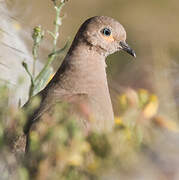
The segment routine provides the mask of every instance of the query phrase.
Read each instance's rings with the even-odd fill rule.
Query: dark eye
[[[111,34],[111,30],[108,28],[104,28],[101,32],[106,36],[110,36]]]

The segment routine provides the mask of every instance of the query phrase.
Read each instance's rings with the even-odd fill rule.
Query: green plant
[[[60,16],[61,12],[62,9],[66,2],[67,1],[61,0],[62,1],[56,0],[52,0],[56,14],[54,25],[55,25],[54,32],[48,31],[48,33],[52,36],[53,40],[53,46],[51,52],[49,53],[47,61],[41,71],[35,76],[36,68],[36,62],[38,58],[38,52],[40,44],[43,39],[44,35],[44,30],[40,27],[42,26],[36,26],[33,31],[32,37],[34,42],[33,45],[32,53],[34,61],[33,60],[33,65],[32,74],[30,71],[26,63],[24,61],[22,64],[25,69],[31,80],[31,83],[29,91],[29,99],[33,96],[35,95],[46,86],[47,83],[51,76],[52,76],[53,70],[51,66],[51,65],[55,59],[56,60],[59,55],[67,49],[68,43],[66,43],[64,47],[60,49],[57,49],[57,43],[59,35],[59,30],[60,26],[62,23],[62,18],[64,18]]]

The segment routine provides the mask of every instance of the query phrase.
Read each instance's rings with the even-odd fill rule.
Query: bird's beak
[[[136,57],[136,55],[133,49],[131,48],[130,47],[126,42],[122,41],[119,43],[122,48],[122,50],[126,51],[128,53],[134,57]]]

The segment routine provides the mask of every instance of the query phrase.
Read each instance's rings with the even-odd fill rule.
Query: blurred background
[[[112,17],[118,20],[125,28],[127,32],[127,42],[136,52],[137,58],[135,59],[123,52],[119,52],[108,57],[107,61],[108,67],[107,66],[108,79],[115,113],[118,114],[117,101],[117,95],[131,89],[136,90],[140,88],[146,89],[152,93],[155,93],[159,99],[159,113],[163,116],[178,122],[179,110],[179,33],[179,25],[178,21],[179,13],[179,2],[176,0],[152,0],[148,1],[144,0],[112,0],[108,1],[100,0],[92,0],[88,1],[80,0],[69,0],[63,9],[63,13],[64,17],[60,31],[58,46],[63,47],[69,36],[72,41],[79,27],[87,18],[98,15],[103,15]],[[54,17],[55,15],[52,2],[49,0],[0,0],[0,15],[1,19],[0,26],[0,83],[8,82],[13,92],[16,88],[16,95],[10,98],[11,103],[17,104],[20,98],[23,104],[27,99],[28,91],[30,80],[21,64],[24,59],[28,64],[32,68],[32,54],[31,56],[32,42],[31,34],[34,26],[41,25],[46,30],[52,30]],[[171,170],[168,166],[175,167],[179,166],[179,157],[175,156],[179,151],[176,139],[169,145],[164,145],[163,155],[173,150],[177,153],[170,158],[172,163],[167,166],[162,168],[169,170],[165,173],[171,174]],[[39,71],[43,63],[47,58],[48,53],[51,48],[51,38],[47,32],[40,49],[40,60],[38,64]],[[156,149],[163,146],[159,143],[167,141],[168,136],[156,142]],[[18,83],[21,79],[18,78],[23,76],[23,82],[20,88]],[[54,67],[58,67],[61,62],[55,62]],[[155,165],[150,169],[153,173],[155,170]],[[65,55],[65,52],[58,60],[62,60]],[[172,147],[175,143],[176,147]],[[150,175],[148,179],[152,179]],[[170,150],[167,149],[169,146]]]

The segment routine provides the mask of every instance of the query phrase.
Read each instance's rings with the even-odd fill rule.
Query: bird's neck
[[[80,93],[92,93],[102,88],[101,91],[106,90],[104,91],[108,91],[108,87],[107,83],[106,72],[105,67],[106,69],[105,56],[103,52],[102,52],[98,49],[94,47],[90,47],[88,44],[81,42],[75,48],[71,48],[68,53],[64,61],[67,67],[63,73],[61,80],[63,85],[65,89],[71,89],[75,91],[85,91]]]

